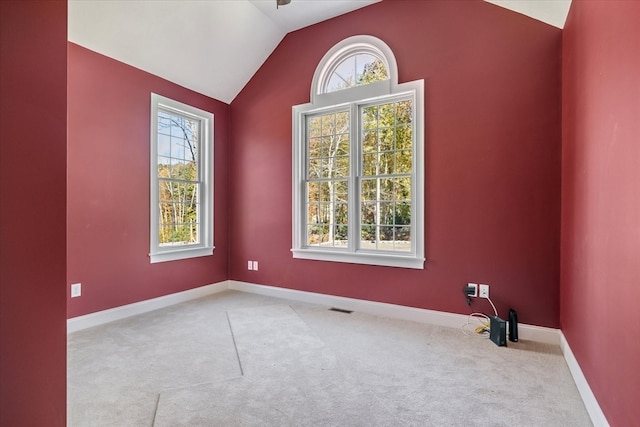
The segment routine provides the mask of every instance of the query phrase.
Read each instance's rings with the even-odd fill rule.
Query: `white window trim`
[[[212,255],[214,250],[213,229],[213,135],[214,115],[211,113],[151,92],[151,133],[150,194],[150,263],[156,263]],[[200,134],[201,144],[199,148],[200,192],[200,243],[175,247],[160,247],[158,240],[159,217],[158,206],[157,152],[158,142],[158,109],[173,111],[178,114],[198,119],[201,125]]]
[[[292,250],[293,258],[420,269],[424,269],[425,256],[424,249],[424,179],[425,175],[424,154],[424,79],[400,84],[397,83],[397,65],[391,49],[382,41],[372,36],[355,36],[344,40],[332,48],[321,60],[314,75],[311,90],[310,103],[292,107],[293,163],[293,217]],[[305,245],[306,240],[305,219],[306,215],[305,204],[304,167],[306,155],[305,142],[305,116],[312,113],[334,110],[339,107],[350,108],[352,116],[359,113],[359,106],[402,96],[412,96],[414,103],[413,113],[414,127],[414,156],[413,181],[412,240],[415,244],[413,253],[396,253],[359,250],[353,243],[351,248],[321,248]],[[363,50],[369,52],[375,51],[383,58],[389,74],[389,80],[329,93],[320,93],[329,73],[333,70],[336,62],[355,52]],[[353,175],[358,170],[360,161],[357,153],[352,152],[350,173]],[[350,215],[356,215],[359,219],[359,203],[355,200],[350,200]],[[351,126],[351,141],[358,141],[361,129],[357,126]],[[357,238],[350,226],[350,242]],[[356,180],[350,179],[350,186],[355,187]],[[351,187],[350,194],[354,194],[355,189]]]

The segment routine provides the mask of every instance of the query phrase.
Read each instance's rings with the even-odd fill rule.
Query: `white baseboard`
[[[469,316],[465,315],[445,312],[370,301],[316,293],[229,280],[229,289],[315,304],[328,306],[391,318],[454,328],[459,328],[467,322]],[[523,324],[518,324],[519,337],[522,339],[558,345],[560,344],[560,333],[558,329],[549,328]]]
[[[102,311],[67,319],[67,332],[69,333],[133,316],[213,294],[230,289],[245,292],[356,311],[378,316],[448,327],[458,328],[468,321],[466,315],[438,311],[343,297],[229,280],[218,283]],[[609,425],[566,339],[560,330],[551,328],[522,324],[518,324],[519,338],[533,341],[559,345],[587,410],[595,427],[608,427]]]
[[[96,326],[163,308],[180,303],[199,298],[229,289],[228,281],[219,282],[219,283],[204,286],[168,295],[118,307],[68,319],[67,322],[67,333],[70,333]]]
[[[350,298],[242,282],[230,280],[177,293],[76,317],[67,320],[67,332],[70,333],[155,310],[216,293],[229,289],[268,296],[362,312],[368,314],[447,327],[458,328],[468,321],[466,315],[445,312]],[[520,338],[545,343],[560,345],[560,332],[556,329],[523,324],[518,324]]]
[[[560,346],[569,369],[585,406],[589,414],[594,427],[609,427],[609,424],[580,367],[562,331],[560,334]]]

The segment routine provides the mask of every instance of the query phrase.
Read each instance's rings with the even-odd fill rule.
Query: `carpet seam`
[[[238,350],[236,341],[228,311],[225,311],[232,339],[238,362],[241,377],[244,377],[244,371],[242,366],[242,362],[240,358]]]

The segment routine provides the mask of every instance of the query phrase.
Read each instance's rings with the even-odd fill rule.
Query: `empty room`
[[[640,1],[630,0],[347,0],[119,1],[2,1],[1,6],[1,281],[0,426],[317,426],[508,426],[638,426],[640,314],[634,308],[640,292]]]

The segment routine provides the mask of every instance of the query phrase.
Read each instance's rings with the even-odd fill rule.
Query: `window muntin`
[[[397,66],[392,52],[384,42],[371,36],[355,36],[344,40],[330,49],[316,68],[310,93],[311,103],[293,106],[293,239],[292,254],[296,258],[424,269],[424,145],[423,140],[424,104],[424,80],[397,84]],[[336,114],[344,114],[349,123],[343,130],[322,132],[322,123],[335,123]],[[341,74],[341,83],[357,81],[352,87],[338,87],[333,93],[329,83],[337,71],[349,74],[345,70],[354,70],[349,78]],[[358,68],[358,57],[367,67]],[[340,160],[343,167],[335,168]],[[340,144],[336,151],[337,140]]]
[[[213,216],[212,201],[213,179],[213,114],[152,93],[151,112],[151,215],[150,257],[152,263],[209,255],[213,253]]]

